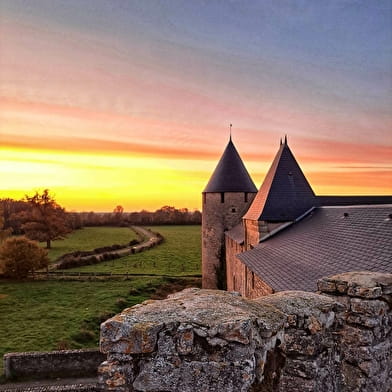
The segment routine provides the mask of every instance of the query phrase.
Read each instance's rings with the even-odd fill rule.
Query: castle
[[[287,137],[281,142],[277,153],[261,187],[257,190],[230,137],[224,152],[203,193],[202,212],[202,260],[203,288],[213,289],[226,287],[230,291],[237,291],[246,297],[251,298],[286,290],[316,291],[315,282],[321,277],[349,271],[363,270],[392,273],[392,196],[316,196],[288,145]]]

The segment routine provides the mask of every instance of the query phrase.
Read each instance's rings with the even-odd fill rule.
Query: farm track
[[[141,227],[137,226],[129,226],[140,238],[145,240],[137,245],[128,246],[121,249],[110,251],[104,251],[100,253],[95,254],[94,256],[99,257],[105,254],[113,254],[117,255],[121,257],[126,256],[132,254],[139,253],[158,245],[162,242],[163,237],[154,233],[151,231]],[[49,266],[49,273],[59,269],[60,263],[54,263]],[[81,256],[80,259],[86,259],[92,256]],[[41,274],[39,272],[35,274]]]

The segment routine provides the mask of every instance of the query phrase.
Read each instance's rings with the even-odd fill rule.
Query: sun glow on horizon
[[[38,190],[49,188],[56,196],[58,202],[68,210],[85,211],[110,211],[118,204],[122,205],[126,211],[135,211],[144,209],[155,210],[164,205],[172,205],[178,207],[201,208],[201,193],[217,163],[217,159],[207,161],[194,156],[187,159],[137,156],[118,154],[86,152],[77,152],[21,148],[8,148],[0,147],[0,164],[2,168],[0,187],[0,198],[7,197],[19,199]],[[380,168],[376,165],[365,167],[354,163],[348,167],[333,167],[330,163],[318,162],[307,163],[302,166],[316,194],[380,194],[391,194],[391,167]],[[244,161],[258,188],[259,187],[271,163],[267,161]]]
[[[20,198],[39,189],[49,188],[67,210],[110,211],[119,203],[128,211],[159,208],[163,205],[201,209],[201,193],[218,162],[229,136],[228,124],[233,123],[233,140],[256,185],[260,186],[278,148],[279,138],[288,133],[288,143],[316,194],[354,195],[392,194],[392,93],[390,88],[392,60],[390,46],[392,27],[389,16],[392,10],[390,1],[384,0],[343,8],[344,1],[320,2],[309,1],[295,7],[271,0],[235,2],[197,2],[182,0],[163,2],[130,0],[126,2],[61,0],[27,2],[23,0],[1,0],[0,5],[0,197]]]

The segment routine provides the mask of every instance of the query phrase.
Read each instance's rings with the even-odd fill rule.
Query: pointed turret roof
[[[242,160],[233,143],[230,136],[230,139],[218,164],[203,192],[205,193],[224,192],[243,192],[256,193],[257,189],[244,165]]]
[[[243,219],[273,221],[277,222],[286,221],[292,221],[299,217],[313,207],[317,205],[317,200],[311,187],[287,144],[286,136],[283,144],[282,141],[280,147],[262,185],[245,216]]]

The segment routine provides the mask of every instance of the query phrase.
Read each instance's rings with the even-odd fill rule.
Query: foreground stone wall
[[[391,327],[392,323],[392,276],[373,273],[350,273],[324,279],[318,283],[321,294],[301,292],[282,292],[253,300],[245,299],[234,293],[211,290],[189,289],[173,295],[162,301],[147,301],[124,311],[101,325],[101,351],[107,354],[107,359],[99,368],[101,389],[108,391],[213,391],[308,392],[369,391],[386,392],[392,389]]]
[[[4,355],[3,359],[6,379],[17,379],[21,378],[32,379],[36,379],[78,377],[85,377],[96,376],[97,372],[97,368],[101,362],[106,358],[98,349],[86,349],[84,350],[69,350],[45,352],[41,352],[9,353]]]
[[[344,305],[345,311],[340,321],[342,327],[339,332],[339,340],[341,360],[341,374],[347,391],[392,391],[392,314],[391,310],[392,304],[392,274],[369,273],[364,272],[337,275],[333,277],[321,279],[318,283],[318,289]]]

